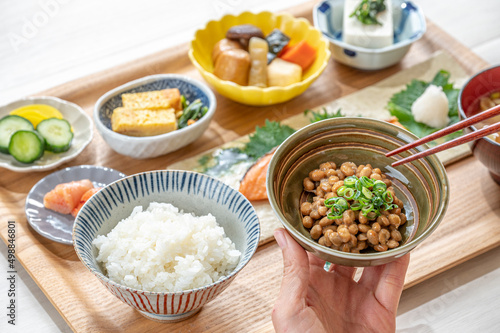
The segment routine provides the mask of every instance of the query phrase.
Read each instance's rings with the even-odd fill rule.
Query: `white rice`
[[[123,219],[107,236],[101,235],[92,242],[98,249],[97,261],[106,269],[108,277],[115,282],[129,287],[148,291],[167,292],[174,292],[201,287],[214,282],[228,274],[237,266],[241,254],[230,239],[225,236],[224,229],[217,224],[215,217],[210,214],[197,217],[192,214],[184,213],[177,208],[170,204],[152,202],[145,212],[141,206],[135,207],[130,217]]]

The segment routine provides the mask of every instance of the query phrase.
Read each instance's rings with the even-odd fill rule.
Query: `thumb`
[[[278,299],[279,303],[284,302],[284,304],[296,304],[297,301],[306,297],[309,275],[309,260],[306,252],[284,229],[280,228],[275,230],[274,235],[278,244],[282,251],[284,267],[282,282],[280,293]]]

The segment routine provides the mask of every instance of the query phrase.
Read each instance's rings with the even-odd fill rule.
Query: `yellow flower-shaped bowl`
[[[244,12],[237,16],[227,15],[218,21],[211,21],[202,29],[196,32],[189,51],[189,58],[207,82],[213,86],[217,92],[226,97],[243,104],[259,106],[276,104],[287,101],[303,93],[319,76],[325,68],[331,55],[329,48],[329,42],[323,37],[321,32],[314,28],[305,18],[295,18],[288,14],[275,14],[268,12],[263,12],[256,14],[249,12]],[[318,51],[315,61],[304,73],[301,81],[285,87],[273,87],[261,88],[253,86],[242,86],[232,82],[220,79],[213,74],[214,66],[212,59],[212,49],[217,42],[225,37],[227,30],[233,26],[242,24],[252,24],[260,28],[266,36],[276,27],[291,38],[290,43],[292,45],[304,40]]]

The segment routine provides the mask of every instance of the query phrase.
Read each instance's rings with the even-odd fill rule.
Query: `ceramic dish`
[[[321,32],[316,29],[306,20],[302,18],[295,18],[288,14],[273,14],[269,12],[262,12],[258,14],[244,12],[237,16],[227,15],[218,21],[211,21],[202,29],[196,32],[189,51],[189,58],[207,82],[213,86],[218,93],[240,103],[257,106],[270,105],[287,101],[301,94],[316,80],[326,67],[331,54],[328,47],[328,41],[322,37]],[[242,24],[252,24],[262,29],[265,35],[269,34],[273,29],[277,28],[290,37],[292,43],[305,40],[318,51],[315,62],[304,72],[302,81],[285,87],[274,87],[262,88],[251,86],[241,86],[235,83],[219,79],[213,73],[212,49],[217,42],[225,37],[227,30],[233,26]]]
[[[211,90],[204,84],[186,76],[175,74],[160,74],[145,77],[125,84],[110,91],[100,97],[95,106],[93,117],[98,131],[109,146],[118,153],[140,159],[155,157],[169,153],[189,144],[199,138],[208,127],[216,109],[216,99]],[[121,94],[160,90],[170,88],[178,88],[181,94],[185,96],[187,101],[191,102],[198,99],[208,108],[208,112],[192,125],[167,133],[155,136],[139,137],[128,136],[114,132],[111,128],[111,116],[114,109],[122,105]]]
[[[459,114],[462,120],[475,114],[480,109],[479,98],[494,92],[500,91],[500,66],[496,66],[484,70],[473,76],[463,87],[460,92],[458,100]],[[474,155],[478,158],[481,163],[487,167],[493,179],[500,184],[500,143],[488,137],[484,137],[469,144]],[[478,130],[478,126],[474,125],[465,129],[466,133]]]
[[[95,187],[103,187],[126,176],[124,174],[112,169],[99,166],[84,165],[82,166],[69,167],[53,173],[40,180],[31,190],[28,194],[25,206],[25,210],[28,222],[34,230],[44,237],[59,243],[72,245],[72,232],[75,219],[71,214],[61,214],[45,208],[43,203],[43,199],[46,193],[53,189],[58,184],[77,180],[88,179],[92,181]]]
[[[423,145],[412,151],[403,153],[399,156],[387,158],[385,153],[418,138],[409,132],[389,123],[373,119],[357,118],[338,118],[321,121],[305,127],[291,135],[276,151],[271,160],[267,177],[267,192],[271,206],[280,221],[290,234],[307,250],[326,261],[337,264],[360,267],[384,264],[402,256],[426,239],[437,227],[444,216],[449,200],[449,185],[444,167],[436,156],[431,156],[394,168],[389,165],[396,159],[427,149],[427,145]],[[303,188],[303,181],[310,171],[318,168],[319,164],[328,161],[332,161],[339,165],[347,161],[353,162],[358,165],[370,163],[373,167],[377,167],[391,179],[397,197],[403,201],[405,213],[408,218],[407,222],[399,229],[403,237],[401,245],[385,252],[349,253],[339,251],[320,245],[312,239],[308,230],[304,228],[299,207]]]
[[[186,319],[197,313],[207,303],[219,295],[234,279],[236,275],[249,261],[255,252],[258,245],[260,230],[258,218],[254,209],[248,200],[241,194],[220,181],[206,175],[185,171],[162,170],[142,173],[130,176],[114,183],[95,194],[87,203],[78,214],[73,233],[74,244],[77,255],[84,264],[110,292],[148,318],[164,322],[172,322]],[[238,265],[231,273],[208,285],[180,292],[151,292],[130,288],[111,280],[103,273],[103,269],[96,261],[97,249],[91,242],[99,235],[106,235],[123,219],[130,215],[134,207],[140,205],[145,208],[152,202],[170,203],[187,213],[193,213],[198,216],[212,214],[241,254]],[[103,297],[101,288],[94,296],[98,298]]]
[[[74,135],[70,149],[62,153],[53,153],[45,151],[43,156],[38,160],[29,164],[20,163],[11,156],[7,154],[0,153],[0,167],[19,172],[46,171],[52,169],[77,157],[92,140],[93,132],[92,121],[82,108],[75,104],[60,99],[55,97],[44,97],[31,97],[12,102],[4,106],[0,107],[0,118],[4,117],[14,110],[20,107],[32,104],[44,104],[52,106],[59,110],[63,116],[72,126]]]
[[[342,38],[343,22],[344,0],[328,0],[319,2],[313,9],[313,16],[314,24],[331,43],[332,54],[334,59],[342,63],[356,68],[370,70],[381,69],[393,65],[400,61],[409,50],[412,44],[423,36],[426,30],[425,16],[419,6],[410,1],[398,0],[392,0],[393,10],[394,34],[394,44],[383,48],[376,49],[372,49],[355,46],[345,43]]]

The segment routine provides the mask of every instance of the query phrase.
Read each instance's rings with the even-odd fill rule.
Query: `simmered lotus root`
[[[379,168],[373,168],[370,164],[358,166],[351,162],[344,162],[338,166],[332,162],[326,162],[319,165],[318,169],[312,170],[303,181],[304,192],[314,193],[313,202],[303,202],[300,207],[304,227],[310,231],[311,237],[322,245],[337,250],[354,253],[359,253],[372,250],[380,252],[395,248],[401,245],[402,235],[399,229],[408,219],[402,211],[404,207],[402,201],[396,197],[392,182],[383,174]],[[369,210],[370,201],[366,201],[371,194],[373,198],[379,197],[384,199],[384,204],[377,209]],[[361,194],[364,187],[371,193],[364,193],[362,197],[357,196],[355,200],[353,182],[360,181]],[[335,202],[344,209],[341,213],[331,202]]]
[[[265,37],[261,29],[253,25],[249,24],[242,25],[237,25],[232,27],[228,30],[226,34],[226,38],[237,41],[246,49],[248,49],[249,43],[250,38],[254,37],[258,37],[264,39]]]

